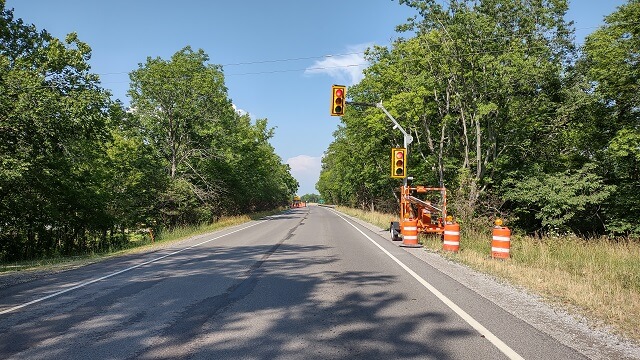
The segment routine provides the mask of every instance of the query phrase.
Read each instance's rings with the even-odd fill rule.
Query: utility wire
[[[243,66],[264,64],[279,63],[306,60],[329,58],[335,58],[352,55],[364,55],[366,51],[331,54],[318,56],[298,57],[275,59],[270,59],[220,64],[221,67]],[[224,74],[227,76],[236,76],[255,75],[293,72],[311,70],[323,70],[331,68],[345,68],[359,66],[363,64],[349,64],[347,65],[328,67],[322,67],[299,69],[269,70],[252,72],[234,73]],[[491,43],[497,40],[505,40],[516,37],[521,38],[529,36],[539,35],[539,33],[528,33],[524,34],[519,34],[480,38],[469,38],[469,40],[479,43]],[[510,51],[494,50],[492,51],[481,51],[458,54],[455,56],[474,56],[486,54],[492,54],[503,53],[507,55]],[[103,76],[128,74],[130,71],[120,72],[97,73],[96,75]],[[633,22],[628,22],[617,24],[608,24],[609,26],[620,25],[629,25],[640,24],[640,20]],[[574,30],[581,30],[596,29],[602,26],[578,28]],[[535,49],[546,48],[546,46],[533,47],[526,48],[530,50]],[[442,55],[439,59],[446,59]]]

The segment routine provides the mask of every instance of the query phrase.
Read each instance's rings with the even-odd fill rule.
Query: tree
[[[38,32],[34,26],[24,24],[21,19],[13,19],[13,11],[5,9],[3,0],[0,4],[0,80],[2,84],[0,93],[0,219],[1,252],[6,256],[16,258],[29,257],[53,250],[64,251],[87,247],[93,234],[109,227],[112,220],[106,211],[104,194],[99,187],[103,180],[104,173],[100,165],[104,158],[104,142],[108,137],[107,125],[109,102],[109,93],[99,87],[98,77],[89,71],[90,47],[79,40],[76,34],[70,33],[63,42],[44,31]]]
[[[170,227],[185,224],[208,222],[223,214],[269,209],[285,204],[298,187],[288,168],[275,153],[268,141],[273,135],[273,129],[268,128],[266,119],[261,119],[252,124],[249,116],[236,113],[227,94],[221,67],[207,63],[208,57],[203,50],[194,51],[188,46],[173,55],[170,60],[148,58],[146,62],[130,74],[132,83],[129,93],[132,99],[133,116],[139,121],[142,137],[158,151],[164,161],[170,180],[166,191],[162,194],[159,208],[163,216],[163,223]]]
[[[581,127],[574,137],[578,142],[578,149],[583,154],[588,154],[589,160],[598,164],[599,171],[605,179],[606,184],[616,185],[616,189],[605,203],[604,218],[608,231],[615,234],[640,235],[640,194],[637,187],[640,182],[640,149],[637,144],[640,139],[640,68],[640,26],[637,20],[640,16],[640,0],[630,0],[604,19],[606,24],[587,37],[583,49],[583,54],[576,67],[576,76],[580,82],[583,96],[589,106],[580,115],[579,123]]]
[[[202,50],[194,51],[188,46],[173,55],[169,61],[158,58],[147,58],[146,64],[140,64],[138,69],[130,73],[131,83],[129,93],[131,100],[131,106],[139,120],[145,137],[160,153],[167,165],[166,171],[172,181],[183,184],[170,186],[173,190],[165,194],[162,208],[169,220],[167,225],[174,226],[181,222],[199,222],[211,219],[212,213],[199,213],[198,207],[211,207],[222,195],[223,190],[216,178],[206,173],[206,164],[222,157],[220,152],[225,148],[225,135],[229,133],[235,115],[224,84],[224,77],[219,66],[207,64],[208,57]],[[188,203],[193,204],[186,208],[180,207]],[[187,212],[193,214],[184,218]]]
[[[354,102],[384,102],[385,106],[413,136],[416,141],[410,146],[409,172],[417,181],[446,186],[454,190],[451,204],[454,209],[472,215],[479,207],[479,202],[485,198],[509,176],[525,177],[541,167],[548,172],[564,170],[556,155],[555,148],[561,138],[562,126],[556,122],[556,113],[561,105],[564,65],[573,55],[569,26],[562,18],[567,9],[566,1],[450,1],[446,7],[433,0],[399,1],[416,9],[419,16],[397,29],[401,31],[413,31],[411,38],[397,40],[391,48],[375,47],[366,53],[371,66],[365,70],[365,79],[348,90]],[[324,166],[319,188],[324,197],[329,184],[342,181],[335,173],[350,173],[350,177],[340,185],[331,187],[355,195],[361,202],[372,188],[378,202],[384,202],[393,192],[394,184],[387,179],[388,149],[402,143],[401,137],[391,131],[389,122],[377,109],[357,110],[349,107],[343,119],[346,128],[337,137],[334,149],[330,146]],[[335,168],[350,163],[354,169]],[[348,150],[350,154],[331,155]]]

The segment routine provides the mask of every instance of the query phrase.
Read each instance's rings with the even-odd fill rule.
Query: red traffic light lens
[[[400,152],[396,152],[396,158],[398,159],[402,159],[403,157],[403,153],[399,151]]]
[[[343,95],[343,90],[341,89],[337,89],[335,93],[337,97],[342,97]]]

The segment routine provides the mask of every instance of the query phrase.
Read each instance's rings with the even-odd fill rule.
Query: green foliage
[[[274,135],[265,118],[252,123],[250,118],[235,113],[228,97],[221,68],[207,63],[208,57],[202,50],[194,51],[188,46],[167,60],[150,58],[131,74],[132,111],[126,112],[120,103],[111,101],[109,93],[100,87],[98,76],[89,72],[90,47],[72,33],[62,41],[13,17],[12,11],[4,8],[5,2],[0,0],[0,220],[0,261],[25,259],[59,255],[93,253],[126,246],[139,230],[146,234],[169,228],[211,223],[223,215],[270,209],[285,205],[299,186],[268,141]]]
[[[109,94],[98,86],[97,77],[89,72],[90,48],[73,34],[69,34],[64,42],[54,38],[45,32],[38,33],[33,26],[24,25],[21,20],[14,20],[12,12],[5,9],[2,2],[1,22],[6,25],[0,35],[0,123],[0,216],[3,220],[0,226],[0,256],[36,256],[56,248],[62,252],[93,247],[92,237],[103,237],[113,220],[105,210],[106,195],[99,186],[105,178],[101,166],[104,160],[104,144],[108,139],[107,120]]]
[[[612,185],[605,185],[602,178],[596,174],[595,164],[586,164],[583,168],[577,171],[568,171],[556,174],[535,174],[519,181],[511,180],[507,183],[513,184],[513,188],[505,192],[504,198],[517,204],[515,213],[516,217],[521,214],[525,217],[533,216],[544,230],[559,233],[588,231],[595,232],[602,229],[604,225],[598,214],[598,210],[616,188]]]
[[[321,198],[320,197],[318,194],[306,194],[301,196],[301,200],[304,202],[309,203],[319,203]]]
[[[362,81],[349,89],[348,93],[354,102],[381,102],[416,140],[409,147],[408,172],[416,184],[448,187],[450,209],[468,224],[497,214],[512,217],[515,225],[529,231],[557,229],[579,233],[640,234],[640,205],[637,135],[639,121],[638,52],[640,2],[632,0],[606,18],[606,25],[589,36],[579,58],[572,40],[572,26],[563,19],[568,8],[567,1],[454,0],[443,4],[430,0],[400,0],[401,4],[415,8],[416,16],[397,29],[410,35],[387,47],[374,47],[365,52],[370,64]],[[318,188],[322,197],[334,203],[362,207],[382,204],[390,209],[398,205],[396,183],[389,178],[389,149],[402,144],[402,137],[378,109],[348,106],[340,128],[325,155]]]
[[[607,203],[604,215],[608,231],[614,234],[640,236],[640,192],[638,188],[640,181],[640,151],[638,144],[640,140],[638,127],[640,123],[640,69],[638,65],[640,44],[640,26],[637,21],[640,15],[640,1],[630,0],[604,19],[606,24],[587,37],[583,50],[583,56],[578,63],[577,73],[584,78],[586,92],[594,103],[587,115],[595,113],[598,117],[590,120],[594,125],[590,132],[583,132],[582,137],[589,141],[585,147],[596,155],[607,183],[616,185],[616,190]]]

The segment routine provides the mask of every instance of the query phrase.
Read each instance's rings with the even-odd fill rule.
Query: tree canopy
[[[157,231],[171,227],[212,222],[221,216],[271,209],[286,205],[299,186],[269,142],[274,133],[266,119],[253,120],[234,111],[225,85],[222,67],[208,63],[209,58],[202,50],[194,50],[187,46],[168,59],[150,58],[130,73],[131,108],[127,110],[120,102],[111,100],[109,92],[101,87],[99,77],[90,71],[91,48],[72,33],[63,41],[14,17],[12,11],[0,0],[0,261],[25,259],[45,255],[66,254],[106,249],[126,242],[135,230],[151,228]]]
[[[381,102],[415,139],[409,148],[409,175],[414,177],[414,183],[434,186],[445,185],[450,191],[451,208],[463,221],[505,215],[516,225],[527,231],[549,231],[553,229],[580,233],[639,234],[637,210],[640,197],[637,188],[638,74],[638,1],[631,1],[606,18],[606,25],[591,34],[581,50],[573,44],[572,24],[566,21],[567,1],[453,0],[444,5],[432,0],[400,0],[401,4],[415,8],[417,16],[397,28],[405,36],[388,47],[372,47],[366,53],[370,64],[362,81],[348,89],[349,97],[356,103]],[[386,209],[396,208],[399,182],[389,177],[389,149],[402,145],[402,136],[378,109],[349,106],[325,156],[318,186],[321,196],[337,203]]]

